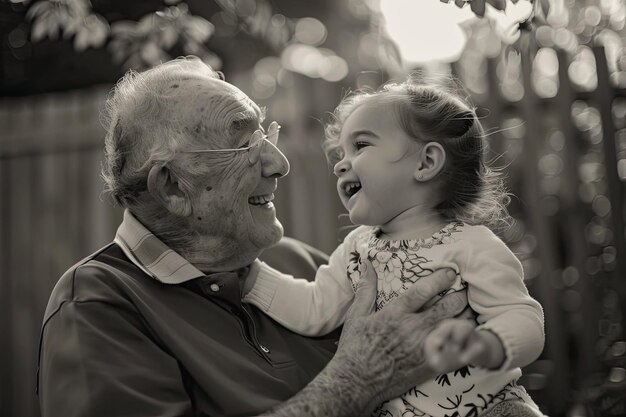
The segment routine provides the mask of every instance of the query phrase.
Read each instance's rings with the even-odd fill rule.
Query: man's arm
[[[125,416],[179,416],[192,414],[191,400],[185,391],[178,362],[158,345],[147,332],[137,314],[119,305],[114,306],[98,301],[67,301],[46,322],[43,330],[40,356],[39,391],[42,417],[57,416],[71,417]]]

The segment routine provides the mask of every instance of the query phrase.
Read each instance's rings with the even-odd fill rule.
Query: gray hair
[[[173,60],[141,73],[130,71],[117,83],[107,98],[102,118],[102,122],[106,130],[104,159],[102,173],[105,184],[105,191],[109,193],[117,203],[124,207],[131,208],[139,204],[138,198],[142,192],[147,190],[147,173],[154,164],[170,161],[175,153],[187,140],[189,127],[172,112],[172,104],[184,99],[183,95],[188,93],[179,88],[178,83],[192,79],[200,80],[208,78],[224,79],[222,74],[215,71],[195,57],[186,57]]]

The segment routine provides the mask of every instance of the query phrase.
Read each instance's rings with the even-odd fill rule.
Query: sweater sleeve
[[[468,284],[468,298],[470,306],[478,313],[479,329],[489,330],[496,334],[503,343],[506,357],[500,371],[527,365],[538,358],[543,349],[545,336],[543,310],[540,304],[530,296],[523,280],[523,270],[520,262],[504,243],[487,228],[480,225],[476,241],[471,245],[465,245],[469,252],[465,269],[462,273],[462,277]]]
[[[306,279],[298,278],[282,273],[263,262],[251,272],[256,272],[256,277],[248,277],[245,288],[251,288],[243,297],[243,301],[255,305],[279,323],[293,331],[306,336],[317,336],[326,334],[335,329],[343,323],[347,311],[354,296],[354,292],[347,276],[347,258],[346,247],[351,239],[349,235],[344,242],[331,254],[328,264],[320,267],[317,272],[314,281],[310,282]]]

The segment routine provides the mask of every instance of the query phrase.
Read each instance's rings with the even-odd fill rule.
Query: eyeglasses
[[[248,158],[250,165],[256,164],[260,158],[263,144],[266,140],[273,145],[276,146],[278,139],[280,129],[280,125],[275,121],[273,121],[268,128],[267,134],[265,134],[259,129],[253,132],[248,145],[240,148],[226,149],[209,149],[201,150],[179,151],[181,153],[229,153],[248,152]]]

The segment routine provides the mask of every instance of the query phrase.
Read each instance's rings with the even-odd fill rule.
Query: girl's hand
[[[443,321],[428,335],[424,343],[425,355],[430,366],[438,372],[445,373],[455,370],[467,365],[471,365],[489,369],[498,368],[503,363],[505,355],[503,346],[499,338],[489,330],[476,330],[475,325],[472,321],[457,318]]]

